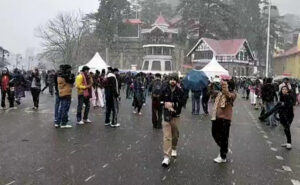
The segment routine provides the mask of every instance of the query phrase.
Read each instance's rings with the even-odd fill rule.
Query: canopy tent
[[[94,56],[87,64],[81,66],[80,65],[78,70],[79,70],[80,72],[83,67],[84,66],[88,66],[90,68],[90,72],[91,72],[95,73],[97,69],[99,72],[100,70],[100,74],[102,70],[105,69],[107,73],[107,68],[109,67],[106,63],[102,58],[98,52],[94,55]]]
[[[201,71],[203,71],[207,76],[211,81],[215,76],[228,75],[229,75],[229,72],[220,65],[217,61],[215,57],[206,65],[206,66],[201,69]]]

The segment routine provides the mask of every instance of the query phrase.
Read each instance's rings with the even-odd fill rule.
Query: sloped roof
[[[294,47],[282,53],[277,56],[273,57],[276,58],[285,57],[300,53],[300,51],[297,46]]]
[[[129,24],[143,24],[143,22],[139,19],[127,19],[125,22]]]
[[[153,26],[164,26],[169,27],[170,26],[169,23],[167,23],[166,19],[161,15],[159,16],[158,17],[154,23],[154,24],[151,25]]]
[[[240,50],[246,41],[247,45],[248,43],[246,39],[242,39],[224,40],[217,40],[206,38],[201,38],[188,54],[188,57],[202,42],[202,41],[206,42],[208,45],[213,51],[217,56],[224,55],[231,55],[235,56]]]

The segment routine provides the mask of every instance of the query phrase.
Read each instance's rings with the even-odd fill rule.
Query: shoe
[[[133,114],[136,114],[137,113],[134,109],[133,112]]]
[[[177,151],[176,150],[172,150],[171,156],[173,157],[177,157]]]
[[[164,157],[163,161],[162,162],[162,166],[164,167],[168,167],[170,163],[170,158],[168,157]]]
[[[111,123],[106,123],[103,125],[107,126],[110,126]]]
[[[141,111],[140,113],[139,111],[139,115],[142,115]]]
[[[281,146],[287,148],[285,149],[290,149],[288,150],[292,149],[292,145],[289,143],[284,143],[286,144],[282,144]]]
[[[110,124],[110,127],[115,128],[120,127],[120,123],[116,123],[118,124]]]
[[[116,123],[118,124],[115,124],[115,127],[120,127],[120,123]]]
[[[228,161],[226,159],[222,159],[220,155],[218,157],[214,159],[215,164],[216,163],[220,163],[218,164],[222,163],[226,163]]]
[[[60,126],[60,128],[72,128],[72,126],[70,125],[64,125]]]
[[[61,126],[58,124],[53,125],[56,127],[54,128],[59,128]]]
[[[85,124],[86,123],[92,123],[92,121],[88,119],[87,120],[83,120]]]
[[[80,121],[76,124],[81,125],[85,124],[84,121],[80,120],[82,121]]]

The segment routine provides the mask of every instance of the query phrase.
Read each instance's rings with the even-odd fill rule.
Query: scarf
[[[216,120],[216,116],[218,108],[225,108],[226,104],[226,96],[221,92],[219,92],[215,100],[214,106],[212,114],[212,119],[210,120],[214,120],[212,121]]]
[[[83,76],[83,80],[84,86],[88,86],[90,84],[90,80],[88,76],[89,75],[86,75],[83,73],[80,74]],[[91,88],[87,88],[89,89],[85,89],[84,92],[84,97],[89,98],[91,98]]]

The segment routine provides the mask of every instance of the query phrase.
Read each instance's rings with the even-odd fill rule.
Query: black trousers
[[[250,91],[248,88],[246,91],[246,99],[248,100],[249,99]]]
[[[202,97],[202,106],[205,113],[206,114],[208,114],[208,103],[210,96],[205,95],[205,96]]]
[[[1,93],[2,97],[1,98],[1,107],[4,108],[6,107],[5,102],[5,101],[6,95],[9,102],[9,106],[11,107],[14,107],[14,92],[9,91],[11,90],[3,91],[2,89]]]
[[[229,120],[221,119],[217,118],[216,120],[212,121],[212,135],[215,141],[220,148],[220,154],[222,159],[226,159],[226,158],[228,151],[228,144],[230,129],[231,121]]]
[[[90,108],[90,104],[89,97],[84,97],[84,95],[78,95],[78,99],[77,114],[77,120],[79,123],[82,119],[82,112],[83,104],[85,104],[85,107],[83,116],[83,120],[87,120],[88,118]]]
[[[31,88],[31,92],[33,100],[34,106],[35,107],[37,107],[38,109],[39,105],[39,101],[40,89],[36,88]]]
[[[162,128],[162,110],[163,108],[161,104],[160,105],[160,100],[152,100],[152,123],[154,128]]]
[[[286,134],[287,143],[291,144],[292,143],[291,134],[290,127],[292,123],[293,119],[294,116],[290,116],[289,118],[280,118],[280,122],[281,124],[284,128],[285,136]]]
[[[114,106],[115,106],[114,99],[112,96],[106,96],[106,114],[105,123],[110,123],[111,112],[112,114],[112,120],[111,124],[113,124],[113,125],[117,123],[114,123],[115,119],[114,119],[116,115],[116,110]]]

